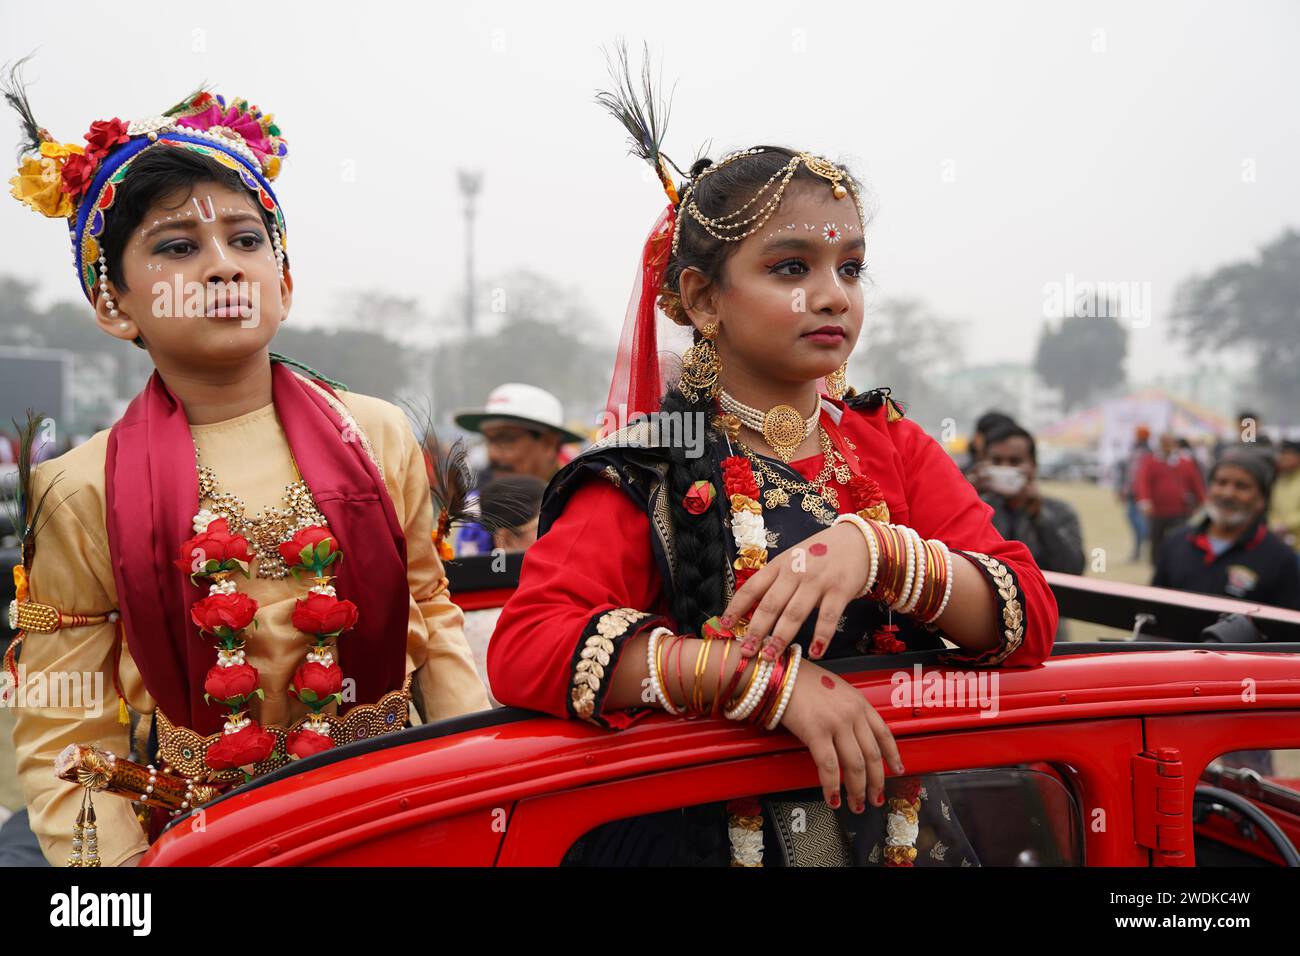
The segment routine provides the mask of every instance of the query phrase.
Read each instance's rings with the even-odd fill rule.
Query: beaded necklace
[[[278,550],[279,545],[290,540],[300,529],[316,526],[327,527],[326,520],[316,507],[309,488],[303,479],[291,452],[290,456],[296,480],[286,485],[283,499],[287,508],[268,508],[249,519],[245,513],[245,504],[239,496],[222,490],[214,470],[209,466],[200,462],[200,449],[195,441],[196,464],[198,475],[200,505],[204,500],[212,502],[209,507],[201,509],[200,513],[226,519],[231,533],[248,540],[251,553],[257,560],[256,577],[283,580],[290,572]]]

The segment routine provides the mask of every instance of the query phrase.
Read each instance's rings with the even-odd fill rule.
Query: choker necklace
[[[805,418],[791,405],[779,404],[765,412],[740,402],[722,389],[718,398],[724,411],[736,417],[743,425],[760,434],[784,463],[788,463],[798,447],[816,427],[820,418],[821,406],[820,397],[811,416]]]

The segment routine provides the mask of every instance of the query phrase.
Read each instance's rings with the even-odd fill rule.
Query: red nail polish
[[[720,618],[720,623],[725,627],[731,627],[733,623],[733,619],[729,616],[725,615]]]
[[[838,793],[835,793],[830,796],[829,804],[833,809],[838,809],[841,803],[841,799]]]
[[[861,802],[856,804],[854,808],[854,812],[859,814],[865,811],[865,802]]]
[[[884,802],[884,798],[883,794],[878,794],[873,798],[873,803],[877,806],[882,806]]]

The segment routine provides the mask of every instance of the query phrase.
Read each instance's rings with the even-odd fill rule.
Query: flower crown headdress
[[[186,149],[209,157],[234,171],[273,218],[272,239],[282,275],[286,232],[284,216],[269,183],[278,176],[288,146],[272,117],[244,99],[230,100],[201,89],[159,115],[131,121],[116,118],[94,121],[84,137],[86,144],[61,143],[35,121],[20,78],[21,60],[12,70],[2,95],[21,117],[25,134],[18,173],[9,180],[12,196],[44,216],[68,219],[76,268],[85,295],[94,304],[96,284],[101,285],[101,296],[107,298],[107,266],[99,240],[120,184],[136,158],[148,149],[160,146]]]

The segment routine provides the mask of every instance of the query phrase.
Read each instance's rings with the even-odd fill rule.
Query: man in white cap
[[[559,455],[563,444],[585,441],[584,437],[564,427],[562,405],[552,393],[535,386],[518,383],[506,383],[491,391],[484,409],[461,412],[454,416],[455,423],[466,430],[481,433],[485,438],[490,468],[494,476],[505,474],[531,475],[546,483],[560,466]]]

